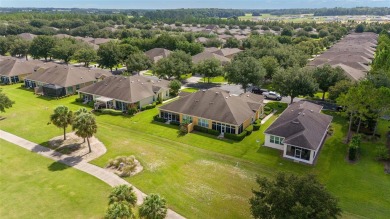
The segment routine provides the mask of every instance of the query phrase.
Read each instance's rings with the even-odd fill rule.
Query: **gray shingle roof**
[[[221,122],[236,125],[241,125],[246,120],[252,117],[256,111],[262,106],[262,97],[255,94],[246,94],[244,98],[241,96],[234,96],[223,90],[214,88],[212,89],[199,91],[180,98],[177,100],[160,107],[160,110],[164,110],[194,116]],[[253,99],[247,96],[246,95],[255,96]],[[259,102],[254,101],[259,99]]]
[[[217,51],[216,51],[213,53],[223,56],[227,57],[225,56],[227,56],[236,54],[243,51],[244,50],[241,50],[237,48],[225,48],[221,49]]]
[[[159,59],[164,58],[165,58],[170,55],[171,51],[163,48],[155,48],[150,50],[149,50],[145,52],[145,55],[149,57],[153,62],[157,62]]]
[[[329,126],[332,120],[331,116],[320,113],[322,106],[318,105],[305,101],[301,101],[292,104],[270,125],[264,133],[283,137],[285,138],[284,143],[293,145],[313,150],[316,150],[320,145],[322,138],[326,134],[328,126]]]
[[[205,52],[200,53],[193,56],[192,57],[192,62],[196,64],[202,61],[214,58],[220,61],[222,63],[220,64],[225,64],[231,61],[230,60],[230,59],[220,55],[214,53],[208,52],[205,51]]]
[[[9,58],[5,58],[4,60],[0,61],[0,75],[7,76],[14,76],[21,75],[29,73],[33,73],[37,65],[37,64],[31,61],[28,61],[19,59]]]
[[[358,80],[365,77],[367,73],[370,69],[369,65],[374,57],[375,49],[377,43],[377,39],[378,35],[374,33],[367,33],[356,33],[350,34],[345,37],[340,41],[334,45],[328,50],[321,54],[308,64],[310,66],[321,66],[327,64],[334,66],[339,66],[344,69],[348,77],[354,80]]]
[[[30,80],[41,82],[48,84],[52,84],[59,85],[63,87],[67,87],[85,83],[96,81],[96,78],[103,74],[110,75],[107,71],[100,69],[92,69],[81,67],[75,67],[60,65],[56,65],[45,69],[34,72],[34,73],[26,78]]]
[[[97,95],[111,98],[119,100],[130,103],[134,103],[149,97],[154,96],[156,92],[160,91],[162,89],[168,89],[169,82],[165,80],[154,80],[141,76],[131,76],[127,77],[121,76],[111,76],[101,81],[86,87],[80,89],[79,92]]]

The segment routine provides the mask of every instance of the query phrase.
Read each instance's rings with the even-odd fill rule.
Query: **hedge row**
[[[257,120],[253,123],[253,131],[256,131],[260,129],[261,125],[261,120],[259,119]]]
[[[154,121],[159,122],[165,123],[167,120],[164,118],[159,117],[159,115],[155,115],[153,118]]]
[[[154,103],[141,107],[141,111],[146,111],[144,110],[152,109],[156,107],[156,102],[152,102]]]
[[[180,124],[180,122],[176,121],[170,121],[170,124],[173,125],[179,126]]]
[[[122,111],[113,109],[98,109],[100,110],[95,110],[103,114],[116,115],[122,115],[123,113]]]
[[[240,141],[244,139],[247,134],[247,132],[245,129],[243,132],[237,135],[235,134],[225,133],[224,136],[225,138],[237,141]]]
[[[358,134],[353,136],[349,145],[349,151],[348,156],[349,160],[353,161],[356,160],[358,152],[359,146],[360,148],[361,140],[361,135]]]
[[[216,136],[219,136],[220,134],[220,132],[216,130],[210,129],[196,125],[194,127],[195,132],[196,131],[197,131],[209,134]]]
[[[245,130],[246,131],[248,136],[251,134],[254,128],[254,126],[253,125],[249,125]]]

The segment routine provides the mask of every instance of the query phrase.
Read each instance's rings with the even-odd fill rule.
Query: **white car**
[[[263,94],[266,99],[271,99],[279,101],[282,99],[281,95],[273,91],[268,91],[270,92],[264,92]]]

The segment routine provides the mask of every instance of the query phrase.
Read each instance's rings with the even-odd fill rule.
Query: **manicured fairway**
[[[271,177],[278,171],[286,171],[300,174],[305,173],[314,173],[340,201],[346,217],[352,217],[386,218],[390,213],[390,176],[383,174],[383,165],[374,160],[373,149],[375,144],[384,144],[384,138],[375,143],[364,143],[362,149],[362,159],[356,164],[350,164],[344,160],[346,153],[347,146],[341,142],[347,128],[347,122],[333,113],[335,117],[333,125],[335,132],[327,141],[320,155],[317,165],[313,167],[294,163],[280,158],[280,151],[259,147],[264,141],[263,131],[277,117],[275,116],[258,130],[240,142],[234,142],[226,140],[219,140],[214,137],[197,133],[192,133],[184,136],[178,135],[178,127],[153,122],[152,117],[157,114],[157,109],[152,109],[138,114],[132,117],[105,115],[97,115],[98,129],[97,137],[106,145],[108,150],[106,154],[92,163],[103,166],[112,158],[121,155],[135,155],[145,168],[138,176],[126,179],[142,190],[147,193],[159,193],[167,199],[169,207],[188,218],[250,218],[248,199],[251,195],[251,190],[255,185],[255,175]],[[4,91],[16,102],[15,106],[3,115],[8,118],[0,122],[0,128],[30,140],[44,144],[48,139],[61,134],[61,130],[47,124],[49,116],[55,106],[65,104],[74,110],[80,107],[74,103],[75,96],[57,100],[48,100],[34,96],[32,92],[17,88],[21,85],[3,86]],[[378,130],[383,136],[390,123],[382,120]]]
[[[107,202],[107,197],[110,190],[109,186],[97,179],[84,173],[48,159],[0,139],[0,218],[87,218],[103,218]]]

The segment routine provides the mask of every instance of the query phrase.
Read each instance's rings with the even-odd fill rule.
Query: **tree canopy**
[[[167,58],[163,58],[158,61],[155,65],[153,69],[154,72],[158,77],[163,78],[167,78],[169,79],[173,77],[180,80],[182,75],[190,73],[192,68],[192,59],[190,55],[182,51],[175,51],[170,54]]]
[[[138,52],[130,55],[129,55],[126,61],[126,65],[128,73],[129,72],[138,72],[142,70],[146,70],[152,67],[152,63],[150,59],[144,53]]]
[[[341,211],[337,199],[330,194],[323,185],[322,186],[313,175],[298,176],[284,173],[278,173],[274,181],[264,177],[257,178],[256,182],[259,186],[259,190],[253,190],[253,196],[250,200],[250,208],[253,218],[260,219],[286,218],[297,219],[319,219],[336,218],[341,215]]]
[[[210,78],[220,76],[224,75],[223,74],[223,69],[220,61],[214,58],[210,59],[209,59],[199,62],[194,68],[194,72],[202,75],[203,77],[208,79],[208,83],[210,83]]]
[[[329,88],[334,85],[339,81],[348,79],[345,75],[345,73],[343,69],[339,67],[334,68],[329,65],[323,65],[325,66],[315,68],[313,75],[317,82],[319,86],[319,87],[323,92],[322,101],[325,97],[325,93],[328,92]]]
[[[98,48],[97,54],[99,58],[98,61],[99,66],[106,68],[110,68],[111,72],[113,68],[114,67],[121,63],[120,62],[121,58],[120,48],[118,43],[113,41],[111,41],[100,45],[99,50]]]

